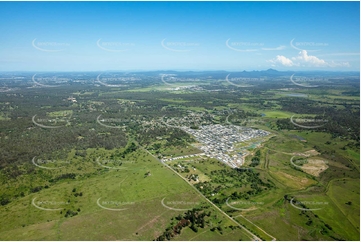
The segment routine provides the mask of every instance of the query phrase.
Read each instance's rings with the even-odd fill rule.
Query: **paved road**
[[[236,221],[222,210],[218,207],[211,201],[206,197],[197,189],[186,179],[183,177],[173,169],[155,156],[146,149],[138,144],[139,146],[162,164],[168,168],[176,174],[191,186],[198,194],[206,200],[215,208],[225,216],[235,223],[236,224],[250,235],[252,240],[261,241],[263,241],[262,240],[247,229]]]

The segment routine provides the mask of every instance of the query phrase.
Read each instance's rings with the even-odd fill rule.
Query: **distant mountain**
[[[271,68],[265,71],[268,73],[278,73],[280,72],[274,69]]]
[[[188,78],[204,78],[225,79],[228,74],[230,78],[238,77],[255,78],[266,77],[270,78],[285,77],[289,77],[294,74],[295,76],[316,77],[333,77],[337,76],[350,77],[355,77],[360,76],[360,72],[356,71],[279,71],[271,68],[266,70],[240,71],[210,70],[188,70],[184,71],[176,70],[130,70],[126,71],[122,70],[116,71],[117,70],[107,71],[95,71],[91,72],[87,71],[69,72],[71,71],[63,72],[23,72],[19,71],[11,72],[0,72],[1,75],[12,76],[20,75],[23,76],[31,76],[37,73],[48,75],[75,76],[73,75],[84,76],[86,79],[86,76],[92,76],[102,74],[118,73],[129,74],[133,74],[145,76],[149,76],[158,77],[163,74],[171,74]]]

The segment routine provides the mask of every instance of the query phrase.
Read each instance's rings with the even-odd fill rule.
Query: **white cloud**
[[[328,62],[327,64],[324,60],[318,58],[315,56],[308,55],[307,51],[306,50],[302,50],[299,52],[299,56],[295,57],[292,57],[292,60],[296,61],[294,62],[299,62],[305,64],[309,64],[312,66],[318,67],[323,66],[328,66]]]
[[[292,60],[287,58],[287,57],[281,55],[277,55],[274,59],[268,61],[274,64],[278,64],[278,63],[283,65],[286,66],[293,66],[295,65]]]
[[[315,56],[309,55],[306,50],[301,50],[298,55],[299,56],[293,57],[291,57],[291,59],[281,55],[277,55],[276,58],[272,59],[268,61],[274,64],[280,64],[284,66],[293,66],[312,67],[338,67],[342,66],[344,67],[348,67],[350,66],[348,62],[335,63],[334,61],[328,62]]]

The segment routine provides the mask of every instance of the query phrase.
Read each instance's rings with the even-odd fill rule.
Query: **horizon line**
[[[266,71],[289,72],[356,72],[360,73],[360,70],[279,70],[271,68],[267,69],[263,69],[245,70],[235,70],[213,69],[160,69],[135,69],[113,70],[61,70],[63,71],[55,70],[48,70],[44,71],[34,70],[0,70],[0,73],[13,72],[36,72],[40,73],[53,72],[51,73],[57,72],[61,73],[62,72],[162,72],[160,71],[168,72],[172,72],[170,71],[177,72],[257,72]]]

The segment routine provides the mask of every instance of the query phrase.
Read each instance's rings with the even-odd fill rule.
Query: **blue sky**
[[[261,70],[272,68],[279,70],[329,70],[358,71],[360,67],[360,2],[0,2],[0,71],[95,71],[118,70]]]

